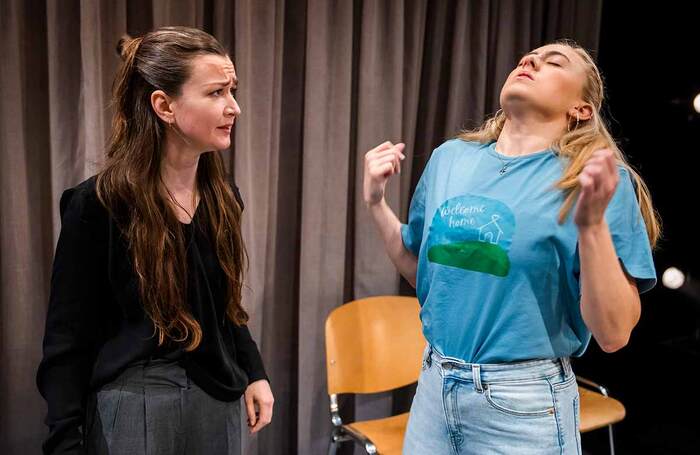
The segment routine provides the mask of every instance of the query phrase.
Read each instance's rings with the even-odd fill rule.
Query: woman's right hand
[[[370,207],[380,202],[384,197],[386,183],[391,176],[400,172],[400,163],[406,156],[402,153],[406,145],[402,143],[394,144],[388,141],[368,151],[365,155],[363,193],[365,203]]]

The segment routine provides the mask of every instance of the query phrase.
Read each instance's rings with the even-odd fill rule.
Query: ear
[[[171,107],[172,101],[170,97],[162,90],[155,90],[151,95],[151,105],[157,116],[167,124],[172,124],[175,120],[174,112]]]
[[[573,107],[569,111],[569,116],[574,119],[578,118],[580,122],[581,121],[586,121],[592,118],[593,112],[593,106],[588,103],[582,103],[578,105]]]

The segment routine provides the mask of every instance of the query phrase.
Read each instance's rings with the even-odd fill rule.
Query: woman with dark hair
[[[237,85],[236,71],[226,51],[211,35],[193,28],[165,27],[136,38],[123,37],[117,48],[123,60],[113,85],[114,120],[105,163],[97,175],[64,192],[60,201],[62,225],[54,260],[44,343],[44,354],[37,376],[37,386],[48,403],[49,436],[43,445],[45,453],[145,454],[160,453],[238,454],[240,450],[240,396],[244,396],[250,431],[254,434],[271,421],[273,398],[259,352],[246,325],[249,318],[240,301],[247,260],[241,234],[242,201],[237,188],[226,175],[220,150],[229,148],[231,127],[241,111],[233,95]]]

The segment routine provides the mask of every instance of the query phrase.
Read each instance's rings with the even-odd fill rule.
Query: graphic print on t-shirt
[[[494,199],[468,194],[448,199],[437,209],[429,229],[428,248],[428,260],[433,263],[504,277],[508,275],[510,268],[510,260],[508,254],[515,227],[515,218],[511,210],[503,203]]]

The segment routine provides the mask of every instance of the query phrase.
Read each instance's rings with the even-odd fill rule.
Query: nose
[[[227,106],[225,110],[225,115],[231,117],[231,116],[236,117],[240,115],[241,111],[240,107],[235,98],[231,97],[231,101]]]
[[[525,67],[530,66],[534,69],[537,69],[538,65],[538,60],[537,55],[533,54],[527,54],[521,61],[521,66]]]

